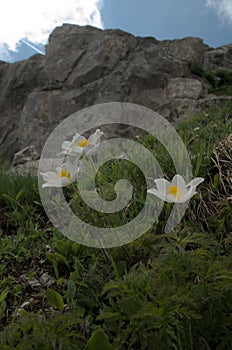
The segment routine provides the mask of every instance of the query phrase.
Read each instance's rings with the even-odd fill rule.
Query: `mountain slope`
[[[102,30],[88,26],[83,27],[66,24],[55,29],[51,35],[46,50],[46,55],[36,55],[24,61],[13,63],[0,62],[0,155],[11,159],[14,153],[26,146],[33,145],[40,152],[47,138],[56,125],[69,115],[83,108],[99,103],[115,101],[129,102],[144,105],[158,112],[172,122],[180,118],[187,118],[223,100],[232,98],[228,96],[216,96],[211,89],[221,84],[220,71],[229,72],[232,68],[232,44],[217,49],[213,49],[204,44],[201,39],[189,37],[183,39],[159,41],[150,37],[145,38],[137,37],[119,30]]]

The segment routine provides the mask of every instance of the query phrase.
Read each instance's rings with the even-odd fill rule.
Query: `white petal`
[[[70,172],[71,172],[74,166],[74,165],[70,158],[68,158],[63,164],[62,168]]]
[[[57,155],[60,155],[67,154],[68,150],[64,150],[61,152],[57,153]]]
[[[61,185],[64,186],[65,186],[72,183],[72,180],[68,179],[64,177],[60,178],[61,180]]]
[[[200,178],[196,178],[190,181],[186,186],[187,187],[195,187],[197,186],[204,181],[204,178],[198,177]]]
[[[77,141],[75,140],[77,140],[81,137],[83,137],[78,133],[77,133],[73,136],[72,143],[75,142]]]
[[[156,190],[157,189],[150,188],[152,189],[148,189],[147,192],[154,195],[163,200],[165,200],[165,194],[163,194],[163,193]]]
[[[75,182],[77,178],[78,172],[74,173],[73,173],[71,177],[70,184],[74,182],[74,180]]]
[[[170,182],[163,178],[159,179],[155,179],[154,181],[156,185],[159,192],[164,194],[164,195],[166,194],[168,189],[171,184]]]
[[[103,132],[99,129],[97,129],[94,134],[91,135],[88,140],[89,140],[90,144],[95,145],[100,142],[100,139],[103,134]]]
[[[187,194],[186,184],[185,181],[181,175],[178,174],[174,176],[172,181],[172,185],[175,185],[179,187],[179,198],[176,200],[181,200],[181,198]]]
[[[196,193],[195,188],[192,188],[192,190],[190,190],[176,202],[179,203],[184,203],[192,198],[194,194],[195,195],[197,192]]]
[[[65,153],[70,157],[75,157],[79,155],[80,155],[80,154],[79,150],[77,153],[77,150],[70,149],[68,153]]]
[[[174,176],[172,180],[172,185],[178,186],[180,189],[184,189],[182,188],[186,189],[186,184],[184,178],[180,175],[178,174]]]
[[[72,143],[74,144],[72,145],[76,145],[80,140],[86,140],[86,138],[84,136],[77,134],[77,136],[73,138]]]
[[[70,170],[71,174],[72,174],[79,171],[79,161],[81,156],[82,155],[79,154],[75,155],[75,157],[71,156],[69,158],[70,165],[71,171]]]
[[[83,151],[85,147],[81,147],[76,145],[72,147],[70,154],[74,154],[72,155],[77,154],[82,154]]]
[[[71,175],[71,179],[69,180],[70,182],[71,183],[75,181],[77,177],[79,171],[79,167],[78,169],[71,171],[73,172],[69,175]]]
[[[67,150],[71,147],[72,143],[73,142],[66,141],[65,140],[62,144],[61,148]]]
[[[123,154],[120,155],[115,158],[120,159],[130,160],[129,159],[129,157],[127,155]]]
[[[42,188],[49,187],[61,187],[61,186],[60,182],[53,181],[49,181],[47,182],[43,184],[42,183]]]
[[[70,157],[74,160],[77,159],[77,160],[81,157],[81,153],[73,152],[71,152],[67,155]]]
[[[44,181],[47,181],[55,179],[57,175],[56,174],[55,172],[50,171],[45,173],[40,173],[40,174],[43,178]]]
[[[73,146],[68,149],[68,150],[58,153],[58,155],[65,154],[67,154],[69,156],[75,157],[79,155],[80,156],[83,151],[83,148],[75,145],[71,145]]]
[[[171,194],[169,194],[165,196],[165,201],[169,203],[176,203],[177,202],[177,198],[173,195]]]

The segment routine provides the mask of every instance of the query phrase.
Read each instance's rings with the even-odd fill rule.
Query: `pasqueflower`
[[[78,171],[78,167],[74,165],[71,161],[67,161],[61,166],[63,167],[58,167],[57,166],[56,171],[49,171],[44,173],[40,173],[43,178],[43,179],[46,182],[42,185],[43,189],[45,187],[63,187],[72,183],[76,180]]]
[[[100,141],[100,139],[103,134],[104,133],[100,130],[102,129],[97,129],[94,134],[93,134],[87,139],[83,136],[77,133],[75,135],[72,140],[72,142],[66,141],[63,142],[62,146],[61,146],[63,150],[60,154],[65,154],[73,156],[81,156],[84,152],[88,151],[91,147],[96,146]]]
[[[196,194],[196,188],[200,183],[204,181],[204,179],[199,177],[194,179],[187,184],[186,185],[185,181],[182,176],[177,174],[173,177],[172,182],[170,182],[163,178],[159,179],[155,179],[154,181],[156,185],[157,189],[154,188],[148,189],[148,193],[153,194],[159,198],[167,202],[172,203],[183,203],[189,200],[192,196]]]

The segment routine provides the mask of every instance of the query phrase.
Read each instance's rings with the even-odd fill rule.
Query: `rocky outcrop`
[[[227,45],[220,47],[216,49],[210,49],[205,53],[204,58],[203,64],[203,68],[208,71],[209,70],[226,69],[224,68],[231,69],[232,69],[232,43]]]
[[[225,98],[208,94],[209,84],[207,80],[195,74],[191,68],[192,65],[206,69],[228,68],[232,70],[232,44],[218,49],[209,48],[201,39],[189,37],[179,40],[159,41],[152,37],[140,38],[119,30],[102,30],[88,26],[83,27],[66,24],[61,27],[56,28],[51,35],[46,50],[46,56],[36,55],[27,60],[10,64],[0,61],[0,156],[6,156],[11,159],[15,153],[31,145],[35,146],[36,152],[40,152],[48,136],[57,124],[70,114],[89,106],[99,103],[115,101],[130,102],[146,106],[158,112],[172,122],[180,118],[186,118]]]
[[[24,164],[30,162],[30,161],[34,161],[39,159],[39,155],[36,150],[34,146],[33,145],[31,146],[25,147],[25,148],[18,152],[14,154],[12,165],[13,163],[13,166],[16,166],[20,164]]]

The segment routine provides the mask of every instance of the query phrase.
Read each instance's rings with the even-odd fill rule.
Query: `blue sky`
[[[9,0],[1,6],[0,17],[0,59],[10,62],[20,60],[35,54],[37,50],[44,52],[44,45],[53,29],[64,22],[82,25],[88,24],[103,28],[118,28],[139,36],[153,36],[159,40],[181,38],[187,36],[197,36],[202,38],[208,46],[217,47],[232,42],[232,0],[65,0],[42,0],[35,2],[28,0]]]
[[[201,0],[133,0],[133,5],[131,0],[109,0],[104,2],[104,6],[101,11],[103,22],[106,28],[120,28],[139,36],[153,36],[160,40],[165,39],[171,39],[180,38],[186,36],[197,36],[203,38],[206,44],[215,47],[232,42],[232,20],[223,15],[219,15],[219,10],[211,6],[207,6],[207,1]],[[232,0],[230,0],[232,8]]]

